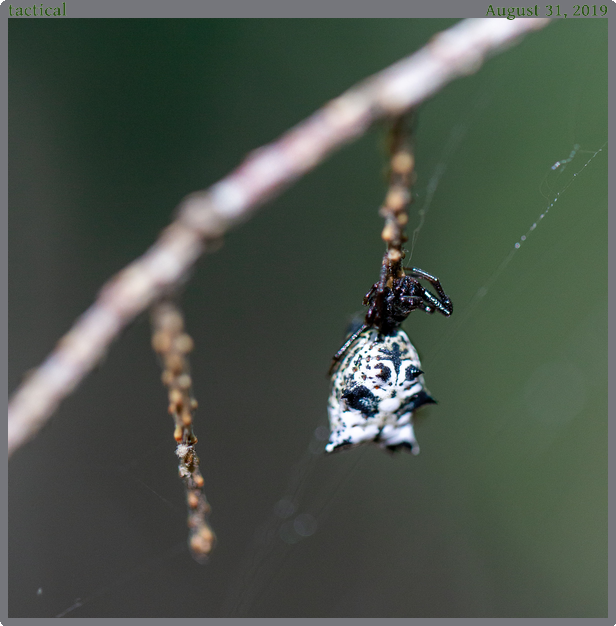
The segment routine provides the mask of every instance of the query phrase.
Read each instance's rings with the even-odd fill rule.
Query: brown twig
[[[452,28],[437,35],[421,50],[359,84],[335,99],[277,140],[253,153],[233,172],[207,190],[188,197],[181,205],[177,219],[166,228],[152,247],[108,282],[95,302],[77,321],[39,368],[26,379],[14,394],[9,404],[8,435],[9,455],[35,434],[65,397],[70,394],[102,357],[111,343],[128,323],[183,279],[187,271],[201,254],[218,247],[222,235],[236,224],[247,219],[253,211],[322,161],[331,152],[364,133],[375,120],[400,115],[428,98],[455,78],[475,72],[487,56],[511,44],[525,33],[544,27],[550,20],[537,19],[485,19],[464,20]]]
[[[379,282],[379,293],[383,292],[386,286],[391,288],[393,280],[404,276],[403,261],[404,256],[403,245],[407,240],[405,229],[408,222],[408,206],[412,201],[411,186],[413,182],[415,159],[407,136],[406,125],[411,123],[411,113],[406,118],[402,116],[395,119],[392,124],[389,136],[390,167],[389,174],[389,184],[384,203],[378,213],[386,220],[381,236],[386,245],[386,249],[383,258]]]
[[[154,305],[152,313],[152,347],[160,356],[163,367],[162,382],[168,388],[169,404],[168,409],[175,421],[174,438],[177,443],[176,453],[179,459],[179,474],[185,483],[188,509],[189,547],[194,558],[199,562],[205,562],[213,547],[216,538],[207,521],[210,508],[203,491],[204,481],[199,468],[199,459],[194,449],[197,439],[193,431],[193,414],[197,407],[197,403],[192,394],[192,383],[187,355],[193,350],[193,340],[184,330],[184,320],[181,312],[173,303],[167,301]]]

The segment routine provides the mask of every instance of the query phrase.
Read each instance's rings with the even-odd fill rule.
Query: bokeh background
[[[426,410],[417,429],[422,454],[389,456],[376,449],[321,456],[330,359],[343,339],[345,325],[378,275],[382,247],[377,209],[384,195],[382,126],[345,148],[231,234],[219,252],[199,262],[182,296],[188,327],[197,344],[191,362],[198,401],[196,433],[218,544],[206,566],[195,564],[186,549],[184,492],[176,472],[172,426],[145,315],[125,331],[106,358],[33,441],[16,453],[9,464],[9,616],[68,616],[205,617],[236,615],[270,617],[514,617],[602,617],[607,611],[607,147],[583,168],[607,137],[607,20],[560,20],[488,62],[479,73],[448,86],[421,108],[415,133],[418,178],[410,223],[413,227],[436,174],[439,181],[413,254],[412,263],[440,277],[456,308],[452,319],[413,313],[404,325],[422,355],[427,384],[440,404]],[[11,20],[9,24],[10,390],[44,358],[109,277],[146,249],[165,225],[183,195],[214,183],[252,149],[272,139],[344,89],[416,49],[456,20]],[[557,203],[503,267],[509,252],[560,192]],[[575,144],[581,146],[573,161],[553,172],[549,166],[569,156]]]

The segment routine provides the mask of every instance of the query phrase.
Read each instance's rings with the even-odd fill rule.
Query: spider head
[[[381,289],[379,283],[375,283],[364,299],[364,304],[369,307],[365,320],[366,324],[378,328],[381,333],[385,335],[393,334],[406,318],[418,305],[414,297],[418,281],[408,276],[404,276],[400,278],[393,279],[391,287],[387,286]]]
[[[390,335],[394,333],[413,310],[420,309],[431,315],[436,310],[448,317],[453,312],[453,306],[450,299],[443,291],[438,280],[420,270],[414,270],[415,275],[405,275],[394,278],[390,281],[391,286],[382,286],[381,282],[374,284],[364,299],[364,305],[369,307],[365,320],[367,326],[376,327],[383,335]],[[434,284],[440,297],[435,296],[421,285],[418,278],[425,278]]]

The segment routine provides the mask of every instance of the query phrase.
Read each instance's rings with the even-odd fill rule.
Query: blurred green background
[[[384,195],[382,126],[340,151],[225,239],[224,248],[199,262],[182,296],[188,327],[196,342],[192,365],[199,410],[195,428],[218,544],[207,566],[196,565],[186,550],[184,493],[177,476],[171,424],[145,314],[125,332],[102,364],[63,405],[38,437],[14,455],[10,466],[9,616],[56,616],[82,598],[74,617],[208,617],[237,615],[271,617],[606,617],[607,611],[607,147],[582,168],[607,138],[607,20],[559,20],[488,62],[479,73],[450,85],[420,108],[415,138],[418,176],[410,225],[415,226],[432,176],[442,172],[411,262],[439,277],[456,306],[452,319],[413,313],[404,325],[422,356],[427,385],[440,404],[426,410],[417,430],[422,454],[390,457],[376,448],[321,457],[313,432],[326,424],[327,370],[349,319],[378,275],[382,247],[377,209]],[[352,84],[417,49],[456,20],[13,20],[9,21],[10,390],[43,359],[108,278],[148,247],[185,194],[206,187],[231,170],[247,152],[272,139]],[[286,524],[271,514],[298,462],[306,483]],[[561,190],[557,203],[499,273],[502,261]],[[289,524],[300,514],[314,516],[309,537],[294,536]],[[581,148],[567,168],[549,169],[576,145]],[[274,529],[265,541],[261,524],[269,519]]]

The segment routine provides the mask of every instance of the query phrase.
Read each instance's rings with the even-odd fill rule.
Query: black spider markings
[[[367,417],[371,417],[378,413],[379,407],[379,399],[366,387],[362,385],[358,385],[343,393],[341,397],[346,400],[349,407],[359,411]]]

